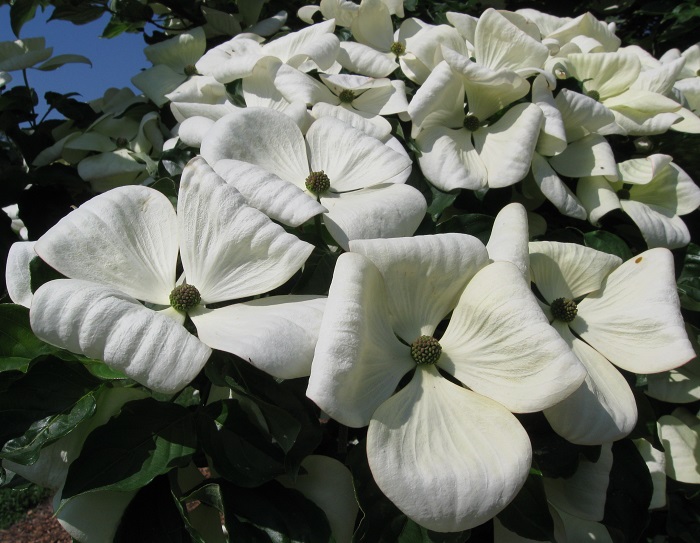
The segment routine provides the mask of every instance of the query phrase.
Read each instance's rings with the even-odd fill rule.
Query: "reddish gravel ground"
[[[0,543],[71,543],[72,539],[62,528],[57,520],[53,516],[53,509],[52,509],[50,498],[35,508],[28,511],[24,519],[19,521],[8,529],[4,530],[0,530]]]

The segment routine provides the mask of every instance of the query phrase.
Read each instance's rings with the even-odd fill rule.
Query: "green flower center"
[[[191,65],[186,65],[184,68],[184,74],[188,76],[192,76],[197,74],[198,73],[197,68],[193,65],[189,64]]]
[[[639,153],[648,153],[652,151],[654,146],[650,138],[646,137],[641,137],[634,140],[634,144],[635,150]]]
[[[339,94],[339,98],[342,103],[350,103],[355,99],[355,95],[353,91],[351,90],[344,90]]]
[[[311,172],[305,181],[305,185],[307,189],[314,194],[319,195],[327,191],[330,187],[330,181],[327,175],[322,170],[317,172]]]
[[[577,304],[572,300],[561,297],[553,301],[550,307],[554,318],[567,323],[573,321],[577,314]]]
[[[122,137],[118,137],[115,143],[118,148],[125,148],[127,147],[129,142],[126,138]]]
[[[468,113],[465,117],[463,123],[464,128],[470,131],[475,131],[479,128],[480,124],[480,120],[474,114]]]
[[[442,349],[438,341],[434,337],[423,335],[416,339],[411,345],[411,355],[415,362],[420,365],[425,364],[435,364],[441,356]]]
[[[600,99],[600,95],[599,92],[595,90],[592,90],[588,92],[587,91],[586,95],[591,98],[597,101],[601,100]]]
[[[172,307],[179,311],[188,312],[201,302],[201,296],[197,288],[192,285],[185,283],[183,283],[172,290],[169,296],[169,300]]]
[[[390,50],[394,55],[399,56],[403,55],[405,52],[405,45],[399,42],[395,42],[391,44]]]

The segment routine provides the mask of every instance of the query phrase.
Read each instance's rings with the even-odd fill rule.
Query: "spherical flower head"
[[[327,175],[322,170],[317,172],[311,172],[305,181],[305,185],[307,189],[314,194],[319,195],[327,191],[330,187],[330,181]]]
[[[179,311],[189,311],[199,304],[201,300],[201,296],[197,288],[189,284],[183,283],[173,289],[169,296],[170,303],[173,308]]]
[[[592,91],[587,92],[586,95],[594,100],[599,101],[600,101],[600,94],[599,92],[595,90],[590,90]]]
[[[411,345],[411,355],[415,362],[420,365],[432,365],[436,363],[440,357],[442,351],[442,347],[436,339],[430,336],[423,335],[416,339]]]
[[[463,123],[463,127],[472,132],[477,130],[480,125],[480,120],[473,114],[470,113],[465,116]]]
[[[192,76],[198,74],[198,73],[197,69],[195,65],[189,64],[184,67],[184,74],[188,76]]]
[[[394,55],[399,56],[403,55],[404,54],[406,49],[404,44],[403,44],[399,42],[395,42],[391,44],[390,50]]]
[[[556,319],[567,323],[573,321],[577,314],[577,304],[572,300],[561,297],[554,300],[551,305],[551,309],[553,317]]]
[[[351,103],[355,99],[355,95],[353,91],[347,89],[342,91],[339,95],[339,100],[343,103]]]

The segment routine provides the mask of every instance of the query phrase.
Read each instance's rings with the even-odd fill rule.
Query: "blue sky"
[[[92,67],[86,64],[68,64],[48,73],[35,70],[28,70],[28,79],[39,95],[39,104],[37,112],[41,118],[47,108],[43,96],[46,91],[53,91],[61,93],[78,92],[83,96],[75,98],[86,101],[101,97],[108,87],[129,87],[138,92],[129,81],[139,70],[150,66],[142,51],[146,45],[141,34],[124,34],[112,39],[99,38],[109,18],[106,15],[101,19],[85,25],[77,25],[64,21],[47,21],[53,8],[49,7],[44,13],[38,8],[35,19],[25,24],[21,31],[21,38],[42,36],[46,38],[46,46],[54,48],[53,54],[80,54],[89,58],[92,62]],[[11,30],[9,16],[9,5],[2,5],[0,9],[0,41],[8,41],[17,39]],[[12,72],[13,80],[7,87],[23,84],[21,72]]]

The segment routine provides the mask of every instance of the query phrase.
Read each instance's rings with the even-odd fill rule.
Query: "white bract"
[[[407,516],[428,529],[443,532],[466,530],[492,518],[514,498],[527,477],[532,455],[528,436],[512,412],[535,412],[560,401],[579,386],[584,372],[562,340],[549,326],[519,269],[508,261],[490,263],[486,249],[477,239],[460,233],[384,240],[363,240],[350,242],[351,253],[342,254],[336,266],[306,394],[325,412],[343,424],[354,427],[368,426],[367,461],[380,488]],[[452,318],[439,342],[433,337],[440,322],[452,311]],[[503,239],[496,246],[506,247]]]
[[[618,257],[579,245],[550,242],[535,242],[530,244],[530,269],[532,280],[542,296],[551,325],[561,334],[588,372],[586,380],[576,392],[555,406],[545,410],[545,414],[555,431],[573,443],[590,445],[610,442],[624,437],[634,428],[637,418],[636,402],[627,381],[612,365],[637,373],[656,373],[680,366],[695,356],[685,331],[675,284],[673,257],[666,249],[649,250],[623,264]]]
[[[51,344],[101,360],[135,380],[160,392],[174,393],[187,385],[200,371],[211,354],[210,347],[234,353],[277,377],[290,378],[308,374],[324,300],[317,297],[272,296],[212,309],[208,305],[264,294],[284,283],[301,267],[313,248],[285,231],[258,211],[247,206],[241,194],[217,176],[201,158],[193,159],[183,171],[176,213],[170,201],[163,194],[144,186],[122,187],[97,196],[62,219],[35,244],[36,254],[68,278],[50,281],[35,292],[30,313],[31,326],[36,335]],[[187,315],[193,320],[199,340],[182,326]],[[184,270],[184,283],[177,278],[178,254]]]
[[[587,177],[580,179],[577,188],[577,194],[581,202],[588,212],[589,221],[597,226],[604,215],[615,209],[621,209],[627,213],[639,228],[649,248],[664,247],[673,249],[685,246],[690,242],[690,232],[680,216],[690,213],[700,206],[700,189],[685,171],[672,162],[672,156],[655,153],[645,158],[633,159],[618,164],[619,173],[616,181],[609,180],[604,176]]]
[[[282,113],[263,108],[247,108],[218,120],[202,141],[201,153],[222,177],[236,186],[252,205],[285,224],[296,226],[323,212],[324,224],[338,244],[346,250],[350,240],[383,237],[399,237],[413,234],[423,218],[426,208],[425,199],[418,190],[404,183],[410,174],[411,162],[409,158],[376,139],[334,118],[323,117],[312,124],[305,137],[295,122]],[[237,173],[242,166],[248,168],[245,177]]]

